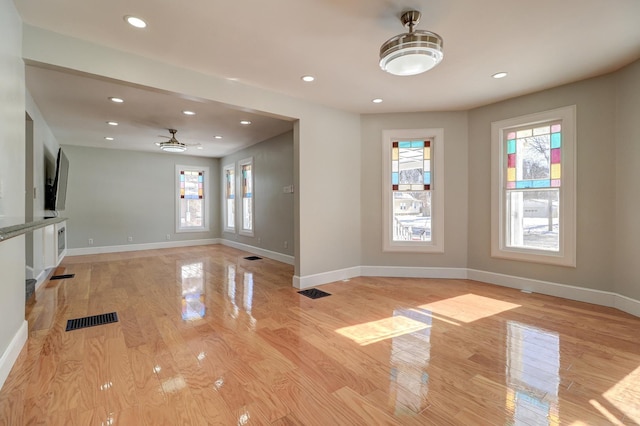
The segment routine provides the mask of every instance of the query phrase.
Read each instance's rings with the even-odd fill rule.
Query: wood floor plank
[[[640,424],[640,319],[610,308],[509,289],[475,281],[378,277],[359,277],[322,286],[331,296],[315,300],[305,298],[292,288],[293,266],[266,259],[251,262],[243,258],[250,254],[220,245],[66,257],[59,270],[76,276],[41,286],[25,307],[30,337],[0,392],[0,425],[180,425],[185,424],[264,425],[429,425],[548,424],[573,425]],[[119,322],[66,332],[67,319],[117,311]],[[187,293],[193,295],[192,306],[185,303]]]

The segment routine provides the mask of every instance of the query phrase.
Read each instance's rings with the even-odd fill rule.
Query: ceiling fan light
[[[167,142],[161,142],[160,145],[160,149],[166,152],[176,153],[183,152],[187,149],[186,145],[180,142],[175,142],[169,141]]]
[[[401,18],[402,23],[409,28],[409,32],[393,37],[385,42],[380,49],[380,59],[379,66],[385,71],[398,76],[407,76],[419,74],[428,71],[440,63],[443,58],[443,39],[437,34],[432,32],[419,30],[413,30],[413,26],[420,20],[420,13],[416,11],[410,11],[403,14]]]

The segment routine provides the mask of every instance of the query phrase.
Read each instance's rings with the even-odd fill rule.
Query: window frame
[[[222,179],[223,189],[223,231],[228,232],[235,233],[236,229],[237,215],[237,195],[236,171],[236,167],[235,163],[234,163],[223,166],[223,175]],[[228,226],[228,218],[227,203],[228,199],[227,176],[227,171],[232,169],[233,173],[233,177],[231,185],[233,185],[234,195],[233,202],[234,206],[233,219],[233,227]]]
[[[555,109],[493,122],[491,126],[491,137],[492,141],[491,154],[491,257],[498,258],[571,267],[576,267],[576,173],[577,169],[576,164],[576,105]],[[559,189],[559,252],[540,249],[507,246],[507,197],[505,185],[506,156],[504,154],[506,141],[504,135],[507,130],[546,123],[555,120],[562,121],[562,148],[561,163],[562,183]]]
[[[444,168],[444,128],[427,128],[425,129],[404,129],[382,130],[382,173],[383,221],[382,225],[383,245],[383,252],[444,253],[444,195],[445,191]],[[431,183],[431,241],[393,241],[393,192],[390,179],[391,173],[391,154],[392,142],[407,139],[424,140],[431,140],[431,154],[432,158]]]
[[[238,234],[246,236],[254,237],[255,225],[255,167],[253,157],[248,157],[237,162],[237,169],[240,173],[237,173],[237,188],[240,188],[240,191],[235,191],[241,195],[237,197],[240,207],[237,211],[240,216],[240,222],[238,227]],[[245,214],[244,203],[243,176],[242,170],[244,165],[250,165],[251,167],[251,223],[251,229],[244,228],[244,212]]]
[[[175,232],[178,233],[201,232],[206,232],[210,230],[209,219],[209,206],[207,205],[209,198],[209,185],[210,181],[209,176],[209,167],[204,166],[176,165],[174,178],[175,182]],[[181,202],[180,193],[180,171],[188,171],[203,172],[203,198],[201,199],[202,203],[203,217],[203,225],[200,227],[183,227],[181,224],[181,217],[180,206]]]

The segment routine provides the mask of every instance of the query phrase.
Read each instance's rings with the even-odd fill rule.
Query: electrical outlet
[[[171,235],[170,234],[166,234],[166,240],[171,240]]]
[[[288,248],[288,241],[284,241],[283,245],[285,249]]]
[[[94,242],[93,238],[89,238],[88,241],[88,245],[93,245],[94,243]]]
[[[132,236],[128,236],[127,241],[129,242],[133,242],[133,238]]]

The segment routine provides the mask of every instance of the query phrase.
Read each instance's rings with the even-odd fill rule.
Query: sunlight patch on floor
[[[640,367],[638,367],[615,385],[604,393],[603,397],[623,413],[630,419],[639,424],[640,424]]]
[[[446,299],[420,306],[422,308],[447,317],[466,323],[473,322],[477,320],[495,315],[522,306],[517,304],[507,302],[500,300],[473,294],[467,294]]]
[[[430,327],[430,325],[404,316],[393,316],[382,320],[374,321],[337,329],[336,332],[352,340],[362,346],[368,345],[374,343],[387,339],[416,332]]]

